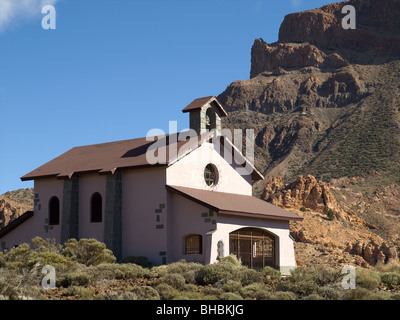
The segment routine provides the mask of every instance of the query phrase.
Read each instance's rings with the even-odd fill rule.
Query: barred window
[[[197,234],[193,234],[185,236],[185,254],[202,254],[202,236]]]

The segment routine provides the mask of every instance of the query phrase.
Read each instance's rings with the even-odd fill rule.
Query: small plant
[[[327,215],[328,219],[332,221],[333,220],[335,219],[335,215],[334,211],[330,208],[327,213]]]
[[[304,207],[302,207],[301,206],[300,211],[305,212],[308,210]]]

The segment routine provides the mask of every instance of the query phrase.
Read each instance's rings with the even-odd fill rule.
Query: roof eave
[[[246,213],[242,212],[228,211],[221,210],[217,213],[223,215],[238,216],[255,218],[255,217],[263,219],[271,220],[288,221],[303,221],[304,219],[303,217],[297,216],[281,216],[273,215],[258,213]]]

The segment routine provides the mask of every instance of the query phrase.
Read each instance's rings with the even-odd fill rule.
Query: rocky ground
[[[263,198],[276,205],[291,211],[295,212],[305,219],[301,222],[292,222],[291,227],[291,234],[295,241],[295,249],[297,261],[299,265],[311,267],[337,268],[346,265],[352,265],[370,268],[379,264],[385,264],[398,261],[399,237],[399,213],[395,208],[400,203],[399,186],[383,187],[378,184],[376,189],[371,189],[372,181],[378,181],[381,176],[374,171],[362,177],[337,179],[329,183],[318,181],[312,176],[305,177],[301,176],[291,183],[285,185],[280,177],[272,179],[265,187]],[[385,219],[377,217],[377,208],[385,211]],[[376,196],[372,202],[369,198],[369,193]],[[384,213],[380,212],[378,217],[381,217]]]

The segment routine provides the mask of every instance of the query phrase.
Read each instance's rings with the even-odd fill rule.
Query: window
[[[261,269],[266,266],[275,267],[275,237],[262,229],[250,228],[244,228],[231,233],[230,234],[230,254],[236,255],[243,265],[247,266],[254,269]]]
[[[205,181],[208,186],[212,186],[217,184],[217,169],[211,164],[210,164],[206,166],[204,173],[204,177]]]
[[[214,110],[210,107],[206,112],[206,129],[210,131],[214,129],[216,129],[216,115]]]
[[[60,208],[59,199],[55,196],[54,196],[50,198],[49,203],[49,225],[59,225],[60,221]]]
[[[187,235],[185,238],[185,254],[202,254],[202,236],[197,234],[193,234],[191,235]]]
[[[93,194],[91,198],[91,222],[95,223],[98,222],[102,222],[102,196],[100,195],[101,194],[97,192]]]

